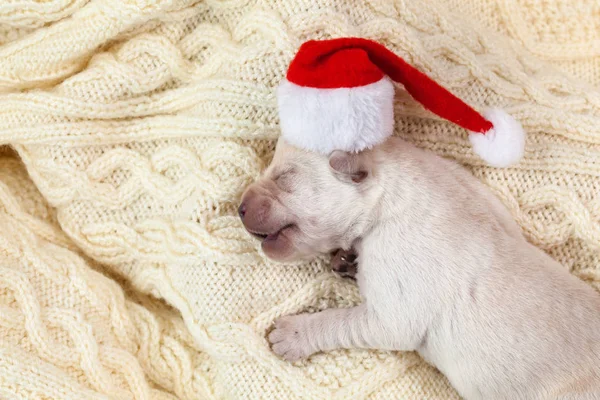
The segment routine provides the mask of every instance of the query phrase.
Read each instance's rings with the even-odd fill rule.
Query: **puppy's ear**
[[[361,183],[368,177],[371,172],[370,165],[362,153],[352,153],[336,150],[329,156],[329,164],[336,176],[340,179],[357,183]]]

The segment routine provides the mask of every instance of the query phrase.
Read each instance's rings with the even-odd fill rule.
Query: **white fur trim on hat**
[[[518,162],[522,157],[524,153],[525,141],[525,133],[520,123],[508,114],[500,109],[490,109],[482,114],[493,124],[494,128],[484,134],[474,132],[470,132],[469,136],[474,152],[490,165],[499,168],[509,166]]]
[[[299,86],[284,79],[278,88],[278,100],[280,123],[282,135],[290,144],[303,149],[328,154],[335,150],[355,152],[370,148],[382,142],[392,135],[394,122],[393,111],[394,86],[389,78],[385,77],[374,83],[356,88],[345,88],[323,89]]]

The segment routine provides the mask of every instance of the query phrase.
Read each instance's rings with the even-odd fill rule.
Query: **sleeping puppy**
[[[600,399],[600,294],[575,277],[542,251],[528,243],[505,207],[490,191],[467,171],[455,163],[419,149],[395,137],[375,148],[358,154],[335,152],[327,157],[293,148],[280,139],[272,162],[263,177],[246,190],[239,211],[246,229],[261,240],[264,253],[274,260],[291,260],[325,254],[336,249],[356,249],[359,267],[356,278],[364,303],[356,307],[282,317],[268,337],[274,352],[293,362],[317,352],[352,347],[416,352],[441,371],[465,399]]]

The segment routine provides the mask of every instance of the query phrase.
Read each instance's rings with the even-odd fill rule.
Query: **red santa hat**
[[[342,38],[322,41],[308,41],[302,45],[289,67],[286,77],[278,87],[278,104],[282,136],[291,144],[301,148],[326,154],[336,150],[356,152],[373,147],[392,135],[394,122],[393,111],[394,86],[392,80],[402,84],[415,100],[437,115],[469,131],[469,138],[475,152],[491,166],[503,167],[516,163],[523,156],[525,134],[520,124],[504,111],[497,109],[486,110],[482,115],[427,76],[377,42],[360,38]]]

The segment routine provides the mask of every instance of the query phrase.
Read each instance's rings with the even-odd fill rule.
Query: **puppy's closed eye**
[[[294,189],[295,183],[294,176],[296,172],[295,167],[290,167],[276,173],[273,179],[276,184],[281,190],[286,192],[290,192]]]

